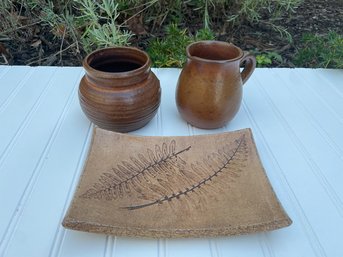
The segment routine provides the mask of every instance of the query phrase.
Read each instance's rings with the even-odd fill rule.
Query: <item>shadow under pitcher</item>
[[[242,99],[242,86],[249,78],[253,72],[256,66],[256,62],[255,57],[247,52],[243,52],[239,47],[225,42],[215,41],[200,41],[191,44],[186,48],[187,56],[187,62],[183,68],[178,81],[176,91],[176,102],[178,110],[182,117],[184,119],[192,125],[199,128],[209,129],[220,128],[233,119],[240,107]],[[244,65],[244,70],[240,72],[240,65]]]

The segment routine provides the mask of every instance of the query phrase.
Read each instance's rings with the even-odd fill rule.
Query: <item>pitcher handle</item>
[[[242,81],[244,85],[246,81],[247,81],[253,72],[256,66],[256,60],[255,56],[246,51],[244,51],[244,53],[243,57],[240,62],[240,66],[241,65],[245,62],[243,71],[241,73]]]

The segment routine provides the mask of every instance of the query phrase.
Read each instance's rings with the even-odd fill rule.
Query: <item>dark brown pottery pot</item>
[[[79,98],[82,109],[88,118],[95,124],[104,129],[120,132],[126,132],[135,130],[140,128],[147,124],[155,115],[160,104],[161,92],[159,80],[150,69],[151,62],[149,56],[144,52],[138,49],[129,47],[115,47],[111,48],[106,48],[95,51],[87,56],[83,63],[86,73],[80,82],[79,91]]]
[[[176,101],[178,109],[181,115],[186,121],[195,126],[201,128],[210,129],[222,127],[234,117],[238,111],[242,100],[242,86],[248,79],[254,70],[256,65],[255,57],[237,47],[232,44],[216,41],[201,41],[191,44],[187,48],[187,61],[180,75],[177,86],[176,93]],[[246,67],[240,72],[241,64]]]

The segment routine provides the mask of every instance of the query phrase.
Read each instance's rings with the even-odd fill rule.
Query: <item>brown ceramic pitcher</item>
[[[159,81],[150,68],[150,58],[146,53],[136,48],[130,47],[114,47],[110,48],[106,48],[95,51],[87,56],[83,63],[86,73],[80,82],[79,91],[79,98],[82,109],[88,118],[95,124],[104,129],[122,132],[128,132],[142,127],[148,123],[155,115],[160,104],[161,91]]]
[[[189,45],[187,48],[187,61],[180,75],[177,86],[176,93],[176,101],[178,109],[181,115],[186,121],[195,126],[201,128],[210,129],[222,127],[234,117],[238,111],[242,100],[242,86],[248,79],[254,70],[256,65],[255,57],[232,44],[216,41],[200,41]],[[240,65],[244,65],[244,70],[240,72]]]

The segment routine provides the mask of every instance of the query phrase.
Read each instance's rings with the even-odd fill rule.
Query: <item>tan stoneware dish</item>
[[[256,65],[255,57],[232,44],[216,41],[199,41],[188,46],[186,51],[187,53],[187,61],[179,77],[176,93],[176,101],[179,112],[184,119],[191,124],[199,128],[212,129],[221,127],[234,118],[239,109],[242,99],[242,85],[247,81],[254,70]],[[240,65],[244,65],[244,70],[240,72]]]
[[[264,232],[289,226],[292,222],[275,195],[258,155],[251,130],[247,129],[218,134],[176,137],[145,137],[113,132],[95,128],[88,158],[72,201],[63,223],[66,228],[90,232],[103,233],[118,236],[165,238],[184,237],[210,237],[235,235]]]
[[[155,115],[160,104],[161,92],[159,80],[150,69],[151,62],[149,56],[144,52],[138,49],[130,47],[115,47],[101,49],[93,52],[84,59],[83,66],[86,72],[79,85],[79,97],[81,108],[89,119],[98,126],[104,129],[120,132],[126,132],[135,130],[140,128],[147,124]]]

